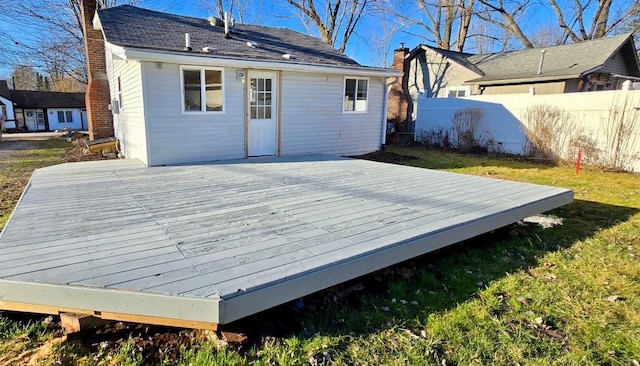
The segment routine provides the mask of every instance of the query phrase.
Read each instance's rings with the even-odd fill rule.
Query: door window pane
[[[250,78],[250,119],[272,119],[272,96],[273,84],[272,79],[266,78]]]

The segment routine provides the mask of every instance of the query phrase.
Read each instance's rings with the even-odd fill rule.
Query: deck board
[[[65,164],[37,170],[0,237],[0,287],[19,288],[13,284],[22,282],[36,304],[110,312],[128,308],[94,291],[116,291],[118,300],[136,302],[132,315],[174,317],[185,321],[225,323],[349,279],[471,237],[570,202],[573,196],[570,190],[416,168],[324,156],[233,161],[194,165],[146,168],[136,160],[107,161]],[[160,299],[167,307],[146,315],[140,302]],[[177,304],[215,309],[203,316],[171,307]],[[39,294],[52,290],[58,285],[62,290],[51,305]],[[25,294],[3,293],[5,301],[22,302]],[[107,301],[103,303],[84,298],[89,294]]]

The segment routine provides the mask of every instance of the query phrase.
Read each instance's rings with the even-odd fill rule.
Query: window
[[[121,79],[119,76],[117,79],[117,88],[118,106],[118,107],[120,111],[123,107],[122,89],[121,86]]]
[[[216,69],[190,68],[182,68],[183,108],[183,112],[223,112],[223,74],[222,70]]]
[[[448,88],[448,90],[447,97],[451,98],[464,97],[470,95],[470,91],[469,87],[454,87],[452,88]]]
[[[268,78],[250,78],[250,119],[272,119],[272,95],[273,91],[272,84],[272,79]]]
[[[58,118],[58,123],[73,123],[73,116],[72,111],[59,111],[57,112]]]
[[[345,78],[343,109],[344,112],[366,112],[367,108],[368,82],[368,79],[359,79]]]

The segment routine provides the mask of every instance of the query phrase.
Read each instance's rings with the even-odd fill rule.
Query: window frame
[[[60,124],[67,123],[74,123],[73,120],[73,111],[69,110],[59,110],[55,111],[57,112],[58,121],[56,121]],[[60,114],[62,114],[64,118],[61,121],[60,117]],[[70,120],[66,117],[68,117],[71,116]]]
[[[225,72],[224,68],[181,65],[180,68],[180,84],[181,106],[181,112],[183,115],[214,114],[226,114],[225,95]],[[221,74],[221,103],[222,111],[206,111],[206,78],[205,71],[219,71]],[[200,93],[201,101],[200,110],[186,110],[185,101],[185,92],[184,71],[200,71]]]
[[[343,81],[342,104],[342,113],[350,114],[353,113],[368,113],[368,107],[370,79],[369,77],[345,76]],[[356,80],[355,89],[354,110],[345,110],[346,105],[345,101],[347,82],[347,80]],[[365,106],[364,110],[356,110],[355,106],[357,102],[358,86],[360,80],[367,80],[367,87],[365,97]]]
[[[123,101],[123,97],[121,83],[121,76],[118,76],[116,80],[117,86],[117,92],[118,108],[118,112],[122,110],[123,110],[124,106]]]
[[[471,95],[471,88],[468,86],[459,86],[455,87],[447,87],[447,98],[455,98],[466,97]],[[464,91],[465,95],[461,96],[457,95],[459,91]],[[455,91],[456,92],[456,96],[450,96],[450,93]]]

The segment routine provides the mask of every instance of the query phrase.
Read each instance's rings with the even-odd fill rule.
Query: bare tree
[[[530,48],[541,45],[535,42],[535,38],[539,41],[543,40],[542,44],[564,44],[570,40],[575,43],[587,40],[602,38],[613,32],[624,25],[627,20],[634,16],[634,8],[638,7],[637,2],[616,2],[617,8],[612,9],[613,0],[574,0],[570,3],[560,3],[556,0],[546,0],[546,4],[555,14],[558,26],[562,31],[563,35],[561,39],[549,42],[549,37],[534,37],[540,34],[540,29],[522,29],[518,19],[534,5],[540,5],[529,0],[477,0],[483,5],[483,9],[477,14],[481,19],[501,27],[516,37],[525,48]]]
[[[367,9],[375,0],[319,0],[324,3],[323,8],[317,7],[314,0],[285,0],[299,11],[299,15],[305,26],[309,30],[311,30],[310,24],[315,26],[319,32],[321,37],[324,42],[336,48],[341,52],[345,51],[348,42],[350,38],[354,33],[356,27]]]
[[[370,28],[366,38],[368,46],[371,50],[373,60],[375,65],[381,67],[389,67],[388,58],[394,45],[393,42],[394,38],[404,26],[403,22],[398,22],[396,17],[389,11],[391,4],[387,1],[379,1],[372,11],[373,16],[372,20],[375,21],[376,26]]]
[[[461,51],[464,49],[464,45],[466,41],[473,13],[474,0],[439,0],[436,2],[429,2],[425,0],[417,0],[418,5],[429,22],[423,24],[424,28],[435,37],[435,42],[438,47],[443,49]]]
[[[401,6],[397,4],[390,9],[394,16],[403,22],[406,28],[413,26],[418,28],[420,32],[405,30],[406,33],[422,37],[427,41],[436,45],[437,47],[448,50],[463,51],[466,42],[470,35],[469,31],[474,15],[475,0],[412,0]]]
[[[38,90],[43,88],[44,80],[40,74],[28,63],[14,67],[11,73],[10,78],[12,88],[18,90]]]
[[[490,1],[492,0],[477,0],[484,6],[483,10],[478,12],[477,16],[484,21],[493,24],[502,28],[517,38],[525,48],[534,48],[533,44],[525,34],[523,30],[516,19],[527,9],[530,4],[530,0],[513,1],[505,5],[504,0]],[[496,14],[498,19],[494,19]]]
[[[611,30],[623,20],[622,18],[613,19],[609,19],[612,0],[600,0],[596,1],[590,0],[574,0],[572,9],[561,9],[558,5],[556,0],[548,0],[550,5],[555,13],[560,27],[573,42],[580,42],[585,40],[601,38],[606,36]],[[588,10],[595,7],[595,11],[587,29],[585,16]],[[568,14],[570,18],[575,19],[574,26],[568,25],[565,20]]]
[[[10,51],[12,58],[16,60],[29,58],[34,62],[34,66],[46,73],[49,81],[49,87],[56,88],[58,84],[69,77],[77,82],[65,82],[64,85],[76,85],[81,88],[86,81],[86,67],[84,51],[84,41],[82,33],[82,20],[80,10],[80,0],[15,0],[10,7],[6,7],[0,16],[0,20],[8,23],[23,31],[10,33],[7,38],[16,46]],[[99,6],[104,7],[114,6],[123,3],[136,5],[137,0],[98,0]]]
[[[212,10],[220,19],[224,19],[224,13],[226,12],[243,24],[267,24],[272,12],[270,4],[264,0],[215,0],[212,5],[211,2],[206,0],[202,0],[202,5],[206,8]]]
[[[465,51],[478,54],[487,54],[498,51],[506,51],[509,47],[513,38],[511,34],[500,27],[485,21],[475,21],[471,24],[468,40],[465,45]]]

